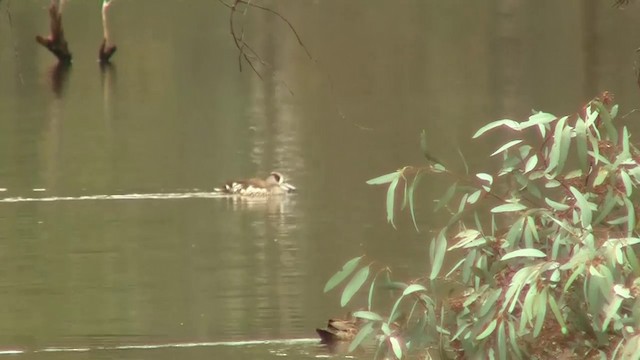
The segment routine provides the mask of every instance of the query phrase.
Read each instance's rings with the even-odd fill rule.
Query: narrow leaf
[[[610,114],[607,110],[602,102],[598,101],[594,101],[593,103],[596,107],[604,125],[607,131],[608,136],[610,140],[614,143],[618,143],[618,134],[612,122],[612,118]]]
[[[368,277],[369,273],[369,265],[360,269],[347,284],[344,289],[341,298],[341,306],[343,307],[350,301],[353,296],[361,287],[364,283]]]
[[[374,312],[368,311],[357,311],[353,313],[353,317],[364,319],[372,321],[382,321],[383,319],[380,315]]]
[[[492,122],[480,128],[473,136],[474,139],[480,136],[486,132],[492,129],[502,126],[506,126],[514,130],[519,130],[520,126],[519,123],[513,120],[505,119],[501,120],[500,120]]]
[[[371,179],[366,181],[367,184],[372,185],[378,185],[392,182],[401,176],[401,172],[400,171],[396,171],[391,173],[390,173]]]
[[[443,229],[439,234],[435,240],[435,244],[433,257],[433,261],[430,276],[431,280],[435,279],[438,275],[443,264],[447,248],[447,241],[445,235],[445,230]]]
[[[534,154],[527,160],[524,173],[527,173],[533,170],[536,166],[538,162],[538,156]]]
[[[426,289],[423,285],[417,284],[411,284],[405,289],[402,295],[402,296],[406,296],[412,293],[419,291],[426,291]]]
[[[576,142],[576,147],[579,164],[582,171],[586,174],[588,170],[588,154],[586,134],[586,126],[585,121],[579,118],[576,122],[575,126]]]
[[[526,206],[520,203],[507,203],[509,204],[505,204],[497,206],[491,209],[492,214],[493,213],[498,213],[511,212],[520,211],[528,208]]]
[[[558,164],[556,168],[556,175],[562,172],[564,168],[568,155],[570,147],[571,141],[571,128],[568,124],[562,131],[562,137],[560,143]]]
[[[541,258],[546,257],[545,253],[537,249],[531,248],[527,249],[521,249],[510,252],[504,255],[501,259],[503,261],[519,257],[532,257]]]
[[[548,198],[544,198],[545,202],[555,210],[558,211],[564,211],[570,208],[570,206],[563,203],[560,203],[552,200]]]
[[[372,322],[368,322],[362,327],[349,346],[349,352],[353,352],[362,342],[364,340],[370,335],[373,333],[373,327],[374,323]]]
[[[467,202],[470,204],[472,204],[476,203],[480,196],[482,192],[481,190],[478,190],[473,193],[467,198]]]
[[[484,330],[484,331],[479,334],[476,338],[478,341],[483,339],[489,336],[495,330],[497,323],[497,319],[494,318]]]
[[[364,256],[360,256],[351,259],[344,264],[341,270],[334,274],[327,282],[324,288],[325,293],[329,291],[339,284],[349,276],[355,269],[360,261]]]
[[[401,359],[403,354],[402,348],[397,338],[393,336],[392,335],[389,339],[393,351],[396,358],[397,359]]]
[[[394,216],[395,195],[395,191],[400,178],[401,177],[396,177],[391,183],[388,188],[387,192],[386,203],[387,220],[395,229]]]
[[[537,112],[529,117],[529,120],[524,122],[520,123],[520,129],[523,130],[529,127],[540,125],[545,125],[557,119],[555,115],[547,113],[541,112]]]
[[[591,225],[592,217],[592,211],[588,202],[582,193],[574,187],[571,185],[570,190],[576,200],[577,205],[580,209],[580,212],[582,225],[585,229]]]
[[[439,199],[434,211],[437,211],[447,205],[455,193],[455,192],[457,188],[457,182],[456,182],[449,187],[441,199]]]
[[[414,195],[415,189],[417,185],[423,174],[424,173],[419,172],[415,176],[413,181],[410,186],[408,191],[409,205],[412,220],[415,228],[418,233],[419,231],[415,215],[414,206],[414,200],[415,196]]]
[[[519,140],[514,140],[507,143],[502,146],[491,154],[490,156],[493,156],[497,154],[501,153],[506,150],[516,145],[521,143],[524,140],[517,139]]]

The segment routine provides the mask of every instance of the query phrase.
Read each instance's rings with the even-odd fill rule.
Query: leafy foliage
[[[561,117],[538,111],[522,122],[506,119],[495,121],[480,128],[472,138],[486,136],[505,128],[507,141],[489,156],[502,156],[502,167],[495,173],[479,172],[471,176],[455,174],[427,155],[429,166],[404,168],[368,181],[372,185],[389,184],[387,194],[387,219],[395,227],[396,197],[401,195],[417,228],[414,206],[415,188],[421,176],[428,174],[453,177],[453,183],[437,203],[436,210],[450,210],[452,217],[430,242],[429,251],[432,266],[430,272],[409,283],[391,281],[389,269],[382,269],[370,283],[367,309],[353,314],[366,322],[352,345],[352,349],[368,338],[379,344],[376,356],[405,357],[410,351],[441,358],[470,357],[507,359],[540,356],[554,345],[591,358],[640,358],[640,262],[638,258],[638,205],[636,189],[640,183],[640,151],[631,144],[628,128],[616,128],[617,108],[608,92],[584,105],[577,114]],[[360,258],[351,259],[328,283],[325,292],[355,273],[342,292],[343,307],[369,279],[370,264],[357,270]],[[372,307],[374,295],[380,290],[393,290],[397,297],[386,317]],[[444,281],[460,283],[458,294],[434,302],[431,290]],[[444,274],[445,260],[453,251],[459,260]],[[422,151],[427,154],[424,133],[421,140]]]

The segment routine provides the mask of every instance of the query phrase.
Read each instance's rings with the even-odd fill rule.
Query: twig
[[[286,18],[276,11],[265,7],[248,2],[244,0],[236,0],[236,3],[242,3],[248,6],[254,7],[262,10],[268,12],[277,16],[286,23],[292,32],[295,36],[299,44],[305,51],[308,57],[312,60],[314,60],[307,48],[302,41],[300,37],[297,32],[293,26]]]
[[[6,9],[6,13],[9,26],[9,30],[11,33],[13,41],[13,45],[14,55],[16,61],[16,65],[18,69],[18,77],[20,81],[21,84],[24,84],[24,78],[21,70],[20,69],[21,65],[20,67],[21,62],[19,60],[19,55],[18,46],[16,41],[13,36],[13,27],[12,18],[10,10],[10,0],[7,2]]]

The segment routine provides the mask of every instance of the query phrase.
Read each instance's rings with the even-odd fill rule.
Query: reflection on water
[[[265,62],[260,79],[250,71],[239,72],[225,6],[206,0],[157,4],[151,0],[122,3],[109,19],[120,49],[113,65],[101,67],[95,59],[96,40],[102,37],[99,19],[95,2],[69,2],[65,10],[65,33],[74,50],[73,68],[63,68],[33,41],[33,35],[45,31],[48,19],[40,0],[0,1],[0,14],[11,3],[12,22],[0,21],[0,44],[13,44],[0,48],[0,188],[4,188],[0,201],[0,290],[0,342],[9,349],[100,348],[103,358],[239,358],[314,357],[326,350],[309,344],[247,344],[231,350],[223,346],[143,348],[148,345],[311,338],[317,325],[346,310],[339,307],[337,291],[322,294],[323,283],[348,259],[364,253],[374,262],[393,266],[395,276],[418,279],[430,266],[424,262],[424,243],[443,218],[428,208],[448,181],[429,177],[417,191],[421,232],[416,235],[409,220],[399,217],[398,232],[385,222],[384,188],[366,186],[364,181],[404,165],[422,162],[417,138],[424,128],[435,157],[457,165],[459,146],[473,167],[486,162],[485,150],[494,149],[501,139],[468,141],[476,128],[496,118],[528,116],[532,107],[560,114],[573,111],[597,92],[610,89],[628,110],[639,103],[633,69],[640,13],[613,9],[605,2],[578,3],[493,1],[482,2],[413,0],[400,3],[378,0],[302,2],[292,0],[264,2],[289,20],[314,57],[311,61],[285,23],[271,13],[249,9],[242,19],[244,38]],[[279,198],[221,197],[210,192],[221,179],[264,174],[274,170],[283,172],[300,189],[296,195]],[[49,352],[36,357],[63,358],[88,356]],[[123,351],[114,348],[131,345],[142,346]]]
[[[65,87],[67,83],[71,70],[71,64],[68,63],[58,62],[50,68],[49,74],[52,92],[59,98],[64,95]]]

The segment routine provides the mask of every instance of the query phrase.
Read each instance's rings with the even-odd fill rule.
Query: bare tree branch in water
[[[50,26],[50,33],[46,38],[39,35],[36,36],[36,41],[46,48],[58,58],[59,62],[67,64],[71,63],[72,56],[69,50],[67,41],[64,36],[64,32],[62,22],[62,9],[66,0],[51,0],[51,4],[49,8]]]
[[[259,55],[244,39],[244,28],[241,26],[239,35],[238,34],[234,20],[237,11],[239,11],[238,5],[242,5],[262,10],[276,16],[285,22],[296,38],[299,44],[304,50],[308,57],[313,61],[313,58],[301,39],[291,22],[278,12],[263,6],[255,4],[246,0],[233,0],[232,4],[225,3],[224,0],[217,0],[231,10],[229,21],[230,32],[233,38],[236,47],[239,51],[238,59],[240,71],[242,71],[242,59],[246,61],[257,76],[262,80],[262,76],[257,69],[254,62],[258,62],[265,67],[267,64]],[[246,7],[242,13],[243,17],[246,13]]]
[[[103,32],[103,40],[99,49],[99,59],[100,63],[104,64],[109,63],[111,57],[117,49],[116,45],[112,42],[108,25],[107,11],[112,4],[113,0],[103,0],[101,14],[102,18]]]

